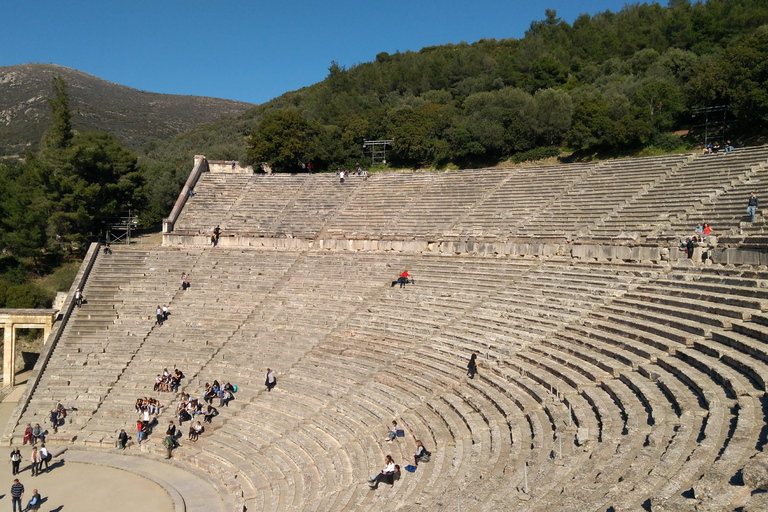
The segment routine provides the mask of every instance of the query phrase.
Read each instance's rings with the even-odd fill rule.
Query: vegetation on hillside
[[[0,156],[23,156],[26,151],[37,151],[39,143],[51,120],[50,110],[46,103],[51,80],[59,75],[68,83],[73,114],[72,122],[73,130],[80,132],[91,131],[111,133],[131,150],[138,150],[151,139],[166,140],[206,123],[216,122],[224,115],[241,114],[255,105],[242,102],[214,98],[153,93],[138,90],[101,79],[83,72],[61,66],[40,63],[0,67]]]
[[[145,181],[136,156],[124,148],[112,134],[95,132],[74,133],[72,129],[72,113],[67,85],[61,76],[52,79],[53,95],[48,101],[52,116],[52,125],[42,138],[39,153],[28,153],[24,161],[8,159],[0,162],[0,283],[0,307],[36,307],[50,304],[56,290],[68,288],[67,278],[74,275],[66,262],[81,259],[86,242],[102,235],[108,222],[117,217],[127,208],[143,208],[145,204]],[[42,280],[34,277],[51,274]]]
[[[148,164],[148,180],[153,183],[150,217],[155,221],[168,210],[197,152],[214,159],[232,159],[269,164],[274,170],[296,171],[302,162],[310,161],[320,170],[364,161],[362,139],[394,139],[387,161],[394,166],[479,166],[510,158],[516,162],[556,154],[562,146],[581,154],[633,154],[641,150],[672,151],[690,142],[671,133],[703,122],[691,116],[691,108],[728,105],[729,133],[734,137],[766,130],[768,120],[768,4],[760,0],[710,0],[706,1],[671,0],[666,8],[658,4],[632,4],[616,13],[608,11],[592,16],[583,14],[571,25],[558,18],[555,11],[547,10],[545,20],[532,22],[524,38],[441,45],[397,54],[379,53],[374,61],[345,68],[334,61],[324,82],[285,94],[240,116],[189,132],[171,142],[148,145],[140,156]]]

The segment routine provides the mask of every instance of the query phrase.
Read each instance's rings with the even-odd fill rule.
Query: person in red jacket
[[[398,283],[400,284],[400,288],[402,288],[405,284],[409,283],[413,284],[415,283],[414,279],[410,275],[407,270],[404,270],[400,276],[396,281],[393,281],[391,286],[393,287]],[[410,282],[409,280],[410,277]]]

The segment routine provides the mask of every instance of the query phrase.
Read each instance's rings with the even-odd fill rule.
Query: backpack
[[[166,449],[170,449],[172,447],[171,442],[171,441],[168,436],[163,439],[163,445]]]
[[[233,385],[233,391],[236,392],[237,392],[238,388],[237,385]]]

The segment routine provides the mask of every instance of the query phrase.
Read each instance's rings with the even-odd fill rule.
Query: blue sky
[[[556,9],[559,17],[570,23],[582,12],[619,11],[626,2],[614,0],[547,1],[493,0],[400,1],[380,2],[332,0],[321,2],[290,0],[199,1],[195,0],[116,1],[110,0],[5,0],[2,4],[3,27],[0,31],[0,67],[30,62],[52,63],[74,68],[117,83],[152,92],[211,96],[258,103],[324,79],[332,59],[346,66],[375,59],[376,53],[415,50],[427,46],[488,38],[520,38],[533,20],[543,20],[545,8]]]

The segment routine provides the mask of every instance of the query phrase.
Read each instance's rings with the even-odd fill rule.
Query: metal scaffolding
[[[386,150],[388,145],[394,142],[393,140],[363,140],[363,151],[371,155],[371,165],[372,167],[379,163],[386,164]]]

